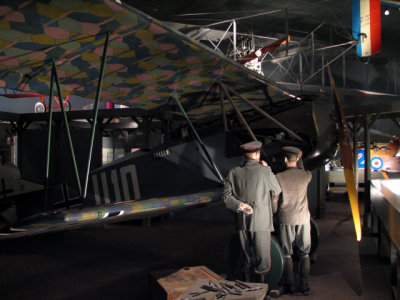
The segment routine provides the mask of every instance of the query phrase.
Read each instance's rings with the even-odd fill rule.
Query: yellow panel
[[[105,89],[109,87],[113,84],[112,82],[108,82],[104,80],[103,80],[102,84],[102,88]]]
[[[151,70],[157,67],[155,64],[145,61],[143,61],[139,63],[138,66],[139,67],[146,70]]]
[[[32,35],[32,42],[44,45],[50,45],[55,44],[55,39],[52,38],[47,35],[43,34],[35,34],[37,35]]]
[[[158,56],[161,52],[162,53],[167,51],[162,51],[159,49],[150,49],[148,50],[150,55],[154,56]],[[165,54],[164,55],[165,57]]]
[[[8,21],[3,19],[1,20],[0,21],[0,29],[9,29],[10,27],[10,25]]]
[[[37,2],[36,5],[37,10],[39,14],[50,18],[57,18],[61,15],[65,13],[65,10],[63,10],[53,5],[48,5],[43,3]]]
[[[83,72],[77,72],[79,73],[75,73],[75,75],[70,75],[70,77],[75,78],[87,78],[87,75]]]
[[[98,55],[86,52],[85,52],[81,54],[81,56],[84,61],[91,62],[100,62],[100,57]]]
[[[129,50],[131,51],[128,51],[120,55],[115,55],[121,58],[125,58],[136,57],[136,54],[134,50]],[[115,52],[118,49],[114,49]]]
[[[142,82],[135,77],[129,77],[131,78],[127,78],[126,81],[125,79],[126,83],[135,84]]]
[[[152,40],[153,38],[153,33],[150,31],[146,29],[142,29],[138,30],[135,34],[136,37],[143,40]]]
[[[86,42],[91,43],[95,42],[95,36],[89,35],[88,36],[84,38],[82,37],[80,37],[79,42]]]
[[[4,49],[10,42],[2,40],[0,40],[0,49]]]
[[[107,6],[103,4],[95,4],[90,6],[90,13],[97,16],[102,17],[111,17],[113,14],[113,10],[112,10]]]
[[[187,67],[188,64],[187,63],[185,60],[175,60],[177,61],[172,61],[173,65],[177,67]]]

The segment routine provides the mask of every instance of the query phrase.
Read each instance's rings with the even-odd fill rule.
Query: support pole
[[[240,121],[246,129],[249,134],[254,141],[258,140],[257,139],[246,121],[243,116],[239,110],[233,102],[231,97],[225,85],[221,83],[221,87],[222,87],[225,93],[228,98],[228,100],[234,109],[239,118]]]
[[[229,95],[229,93],[225,90],[227,89],[232,93],[234,94],[242,100],[244,101],[261,114],[268,119],[277,125],[293,137],[302,142],[306,142],[303,139],[276,119],[267,113],[247,99],[228,86],[225,86],[225,85],[221,83],[222,88],[224,89],[226,94]],[[237,109],[234,105],[235,110]],[[240,112],[239,113],[241,116]],[[245,121],[244,122],[247,124]]]
[[[345,53],[342,57],[342,72],[343,88],[347,87],[346,86],[346,58]]]
[[[225,182],[218,168],[212,159],[207,150],[205,146],[197,132],[189,118],[186,113],[181,103],[176,94],[174,94],[173,97],[175,100],[177,104],[183,115],[187,121],[195,136],[195,137],[203,151],[214,170],[218,178],[220,179],[221,183]]]
[[[317,178],[317,183],[318,187],[317,188],[317,199],[316,218],[318,219],[323,217],[325,208],[325,193],[326,189],[325,180],[325,167],[323,166],[318,169],[317,170],[316,174]]]
[[[394,78],[394,93],[397,94],[397,74],[396,65],[396,61],[394,58],[393,62],[393,66]]]
[[[223,91],[221,86],[219,84],[219,90],[221,106],[221,112],[223,121],[224,131],[227,132],[228,130],[227,120],[225,107],[224,100]]]
[[[303,55],[299,54],[299,84],[302,85],[303,77],[303,63],[302,56]]]
[[[237,29],[236,25],[236,21],[234,20],[232,21],[233,25],[233,45],[234,55],[233,60],[236,61],[237,49],[237,38],[236,33],[237,35],[236,29]]]
[[[370,163],[370,122],[369,123],[370,116],[368,115],[364,115],[364,135],[365,161],[364,184],[364,220],[363,225],[364,223],[364,228],[368,228],[368,221],[369,215],[371,211],[370,203],[370,183],[371,177],[370,168],[371,170]]]
[[[58,93],[58,97],[60,102],[60,106],[64,117],[64,119],[69,146],[71,154],[71,157],[73,164],[75,175],[75,177],[79,193],[80,195],[81,193],[81,186],[79,172],[77,166],[75,155],[75,151],[74,150],[70,131],[68,119],[66,115],[66,113],[64,109],[64,105],[62,96],[61,91],[60,84],[58,76],[56,69],[54,73]]]
[[[355,180],[356,186],[357,192],[359,188],[358,169],[358,132],[360,128],[357,124],[357,120],[355,119],[354,118],[353,125],[353,161],[354,159],[353,166],[355,174]]]
[[[50,165],[51,143],[52,127],[53,102],[53,90],[55,69],[55,65],[53,62],[52,66],[50,83],[49,100],[49,108],[48,129],[47,147],[46,156],[46,166],[45,173],[44,192],[44,196],[45,208],[47,208],[48,188],[49,175]]]
[[[91,136],[87,167],[85,176],[84,187],[82,194],[82,198],[86,198],[87,194],[88,182],[93,151],[94,141],[96,131],[98,115],[99,104],[101,95],[102,84],[103,80],[104,70],[107,53],[108,44],[109,40],[109,33],[107,33],[103,50],[103,53],[101,65],[99,78],[99,82],[97,88],[95,103],[94,112],[93,123],[92,125]]]
[[[321,56],[321,66],[322,64],[321,73],[321,84],[324,88],[325,84],[325,74],[324,59],[324,54],[322,51]],[[314,74],[313,72],[312,74]]]
[[[315,45],[314,36],[314,32],[312,32],[311,35],[312,50],[311,65],[311,74],[315,73],[314,72],[315,58]]]
[[[286,56],[288,56],[289,44],[289,29],[288,12],[288,8],[285,8],[285,26],[286,42],[285,48],[286,52]]]

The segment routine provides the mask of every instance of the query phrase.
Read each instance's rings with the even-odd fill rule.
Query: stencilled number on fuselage
[[[96,205],[102,204],[102,198],[104,203],[108,203],[132,200],[139,200],[140,198],[139,184],[138,183],[137,174],[135,165],[131,164],[131,165],[124,166],[117,169],[108,169],[102,172],[94,174],[92,176],[93,190],[95,195]],[[110,197],[112,197],[109,192],[113,192],[114,197],[111,201]],[[130,193],[133,192],[133,195]]]

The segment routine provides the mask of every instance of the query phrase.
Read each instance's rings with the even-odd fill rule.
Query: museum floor
[[[150,272],[166,270],[176,270],[186,266],[205,266],[218,274],[224,274],[223,253],[225,244],[233,232],[233,226],[223,219],[218,220],[218,210],[223,208],[213,207],[214,213],[206,214],[208,207],[186,212],[176,213],[174,218],[165,221],[159,220],[153,221],[151,226],[143,226],[139,221],[114,224],[100,225],[69,231],[5,241],[0,241],[0,299],[133,299],[147,299],[149,276]],[[377,256],[377,248],[372,238],[365,236],[360,243],[356,242],[349,205],[338,195],[326,203],[326,209],[324,218],[316,220],[320,230],[320,240],[316,260],[311,266],[310,284],[314,292],[308,297],[298,297],[284,295],[279,299],[392,299],[388,278],[385,274],[385,260]]]

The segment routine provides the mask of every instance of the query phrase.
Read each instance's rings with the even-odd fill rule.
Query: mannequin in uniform
[[[222,198],[225,203],[227,208],[237,213],[237,227],[239,234],[243,255],[242,270],[245,276],[245,280],[249,281],[253,272],[257,277],[257,281],[264,282],[265,276],[268,272],[271,266],[270,257],[270,237],[273,229],[272,199],[278,198],[281,190],[275,176],[266,162],[260,161],[261,149],[262,144],[258,141],[254,141],[241,146],[246,160],[245,164],[231,169],[225,181]]]
[[[306,295],[311,293],[308,281],[310,269],[310,263],[309,254],[311,247],[310,220],[310,214],[308,206],[307,189],[312,177],[309,171],[304,170],[301,160],[302,153],[300,149],[293,147],[283,147],[285,158],[286,170],[275,175],[282,189],[282,194],[276,206],[278,214],[280,234],[280,241],[285,257],[284,284],[285,291],[291,294],[296,292],[294,279],[292,255],[293,255],[293,245],[296,245],[300,252],[300,292]]]

